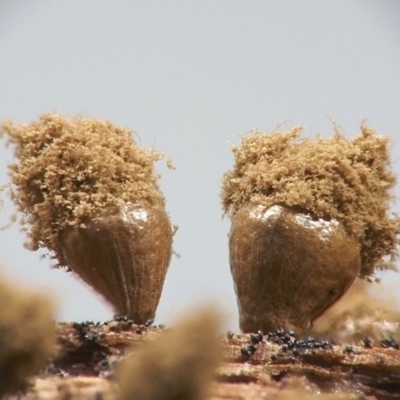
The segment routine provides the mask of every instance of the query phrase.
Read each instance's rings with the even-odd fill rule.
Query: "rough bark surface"
[[[228,334],[221,338],[224,350],[224,361],[217,371],[210,393],[210,399],[287,399],[295,398],[342,399],[400,399],[400,351],[396,342],[390,338],[378,342],[367,338],[351,345],[339,344],[313,338],[296,338],[293,332],[278,331],[265,334]],[[163,333],[163,326],[137,325],[124,317],[101,324],[87,323],[59,323],[57,327],[57,353],[40,375],[33,379],[25,390],[9,397],[13,399],[56,399],[60,400],[73,399],[116,399],[117,386],[114,380],[115,368],[124,356],[127,349],[134,351],[141,343],[153,340]]]

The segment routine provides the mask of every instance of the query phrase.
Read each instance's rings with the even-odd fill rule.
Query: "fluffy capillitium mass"
[[[335,304],[319,319],[315,323],[312,334],[315,335],[332,338],[338,342],[348,342],[367,338],[375,340],[387,339],[393,337],[396,341],[400,340],[400,332],[398,328],[400,321],[400,312],[398,308],[397,287],[387,282],[382,282],[373,291],[375,283],[372,285],[364,280],[357,280],[342,299]]]
[[[1,281],[0,288],[0,397],[9,392],[21,388],[27,378],[39,371],[54,350],[55,342],[55,326],[52,316],[53,312],[52,307],[48,300],[41,296],[33,294],[27,294]]]
[[[153,343],[147,343],[124,361],[121,366],[118,377],[120,388],[119,400],[199,400],[204,399],[216,368],[221,356],[221,350],[218,335],[218,320],[216,315],[210,311],[197,312],[195,317],[190,317],[172,329],[164,333]]]
[[[394,268],[393,263],[383,262],[384,256],[393,256],[397,254],[396,247],[399,242],[400,224],[398,217],[389,214],[391,196],[389,189],[395,185],[395,175],[391,172],[388,147],[389,138],[376,135],[373,129],[362,124],[360,128],[361,133],[351,141],[337,131],[328,139],[318,137],[314,140],[299,139],[301,128],[297,126],[286,132],[275,131],[270,134],[265,134],[257,131],[243,137],[241,145],[233,147],[235,163],[233,169],[224,175],[221,195],[224,212],[233,216],[245,204],[258,204],[268,207],[278,204],[289,207],[297,207],[326,220],[336,219],[341,222],[349,234],[359,241],[362,261],[360,277],[369,278],[378,269]]]
[[[164,206],[164,198],[157,185],[158,176],[152,164],[164,156],[159,152],[144,149],[136,145],[132,138],[132,130],[115,126],[109,122],[96,119],[82,118],[67,119],[59,115],[45,114],[36,123],[17,125],[7,122],[2,125],[2,132],[8,136],[10,142],[15,145],[15,153],[20,161],[10,166],[10,172],[13,185],[13,197],[19,209],[25,217],[23,222],[29,236],[29,248],[35,250],[42,247],[46,247],[53,252],[60,266],[67,266],[60,244],[60,234],[68,227],[85,227],[86,222],[100,215],[117,213],[126,202],[145,201],[152,205]]]

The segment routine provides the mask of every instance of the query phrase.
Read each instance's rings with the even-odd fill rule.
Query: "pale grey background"
[[[222,306],[228,314],[227,328],[237,329],[237,310],[228,262],[227,237],[230,221],[221,219],[219,196],[221,176],[232,164],[230,144],[239,142],[239,135],[257,127],[263,130],[271,130],[284,121],[306,125],[305,136],[332,133],[330,118],[335,119],[349,137],[357,134],[360,121],[364,118],[380,133],[390,135],[393,141],[393,168],[399,172],[400,127],[400,1],[277,1],[196,1],[0,0],[0,120],[11,118],[19,122],[28,122],[49,111],[103,118],[138,131],[143,146],[153,145],[172,156],[178,170],[169,172],[161,162],[157,167],[163,175],[161,185],[167,198],[167,207],[172,219],[180,228],[175,238],[175,249],[182,256],[172,260],[158,312],[158,321],[169,323],[176,313],[206,299]],[[3,274],[32,287],[44,288],[60,299],[58,318],[62,320],[104,320],[113,314],[88,288],[63,271],[51,270],[48,261],[40,259],[40,254],[23,250],[24,237],[15,226],[0,234],[0,257]],[[13,160],[11,150],[1,146],[0,184],[7,182],[7,164]],[[4,225],[13,209],[11,203],[6,202],[0,219]],[[388,274],[385,279],[399,281],[398,275]]]

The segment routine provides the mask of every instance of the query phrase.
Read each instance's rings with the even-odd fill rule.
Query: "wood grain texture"
[[[215,380],[212,384],[209,398],[214,400],[231,399],[286,399],[295,398],[336,399],[400,399],[400,351],[396,342],[390,339],[383,341],[364,340],[351,344],[338,344],[312,338],[298,338],[293,334],[278,331],[264,335],[254,334],[232,334],[221,337],[224,353],[223,362],[216,372]],[[133,324],[130,320],[121,318],[104,324],[82,323],[60,323],[57,327],[57,354],[39,376],[35,378],[27,391],[11,397],[13,399],[30,400],[65,399],[115,399],[118,393],[114,373],[116,367],[128,348],[134,352],[142,343],[154,340],[163,333],[163,329],[158,327]]]

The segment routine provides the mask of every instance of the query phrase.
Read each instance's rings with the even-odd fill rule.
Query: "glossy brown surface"
[[[254,332],[258,330],[269,331],[282,328],[286,330],[292,329],[300,333],[311,326],[312,321],[343,295],[360,271],[360,259],[359,248],[354,239],[350,238],[337,220],[327,221],[320,219],[313,219],[311,215],[278,206],[274,206],[269,209],[262,206],[247,205],[236,213],[232,221],[229,243],[231,269],[238,301],[240,318],[240,327],[245,332]]]
[[[86,228],[72,228],[65,232],[62,237],[64,255],[70,268],[83,280],[105,298],[113,307],[116,313],[126,315],[137,323],[143,323],[154,317],[161,294],[172,251],[172,230],[168,216],[163,208],[145,203],[126,203],[118,215],[103,216],[88,223]]]

